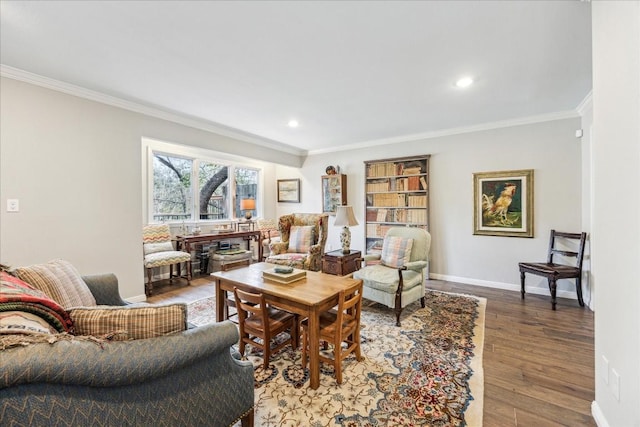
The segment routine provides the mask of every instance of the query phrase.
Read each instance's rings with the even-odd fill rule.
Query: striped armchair
[[[187,273],[187,277],[191,277],[191,254],[181,251],[176,251],[173,246],[169,226],[166,224],[156,224],[143,227],[143,236],[144,266],[146,269],[148,278],[145,287],[145,292],[147,296],[151,296],[153,291],[152,277],[153,273],[152,269],[158,267],[169,266],[170,270],[170,280],[173,276],[173,265],[183,263],[184,261]]]

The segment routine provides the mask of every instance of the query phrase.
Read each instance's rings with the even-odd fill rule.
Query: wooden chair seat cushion
[[[273,332],[285,330],[286,328],[290,327],[290,323],[293,319],[294,315],[288,312],[276,309],[272,307],[267,307],[268,315],[269,329]],[[264,326],[260,315],[252,315],[245,319],[245,328],[247,332],[256,331],[264,331]]]
[[[147,268],[157,267],[181,263],[186,262],[191,260],[191,256],[189,253],[180,251],[169,251],[167,252],[157,252],[149,254],[144,257],[144,266]]]
[[[552,263],[519,263],[520,271],[535,273],[541,275],[554,276],[557,278],[571,278],[576,277],[580,270],[576,267]]]

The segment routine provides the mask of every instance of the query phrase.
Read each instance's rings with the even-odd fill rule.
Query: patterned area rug
[[[262,369],[262,358],[256,349],[247,348],[247,357],[254,363],[256,380],[255,399],[256,405],[255,426],[349,426],[482,426],[483,382],[482,357],[486,300],[478,297],[427,291],[426,308],[421,308],[419,303],[412,304],[403,311],[401,328],[395,327],[395,315],[386,307],[366,301],[363,308],[361,330],[363,361],[357,362],[354,356],[343,361],[343,385],[336,385],[331,366],[321,365],[320,388],[313,390],[309,388],[308,369],[302,370],[300,351],[294,352],[288,347],[273,356],[268,370]],[[215,299],[206,297],[189,305],[189,321],[197,325],[215,322]]]

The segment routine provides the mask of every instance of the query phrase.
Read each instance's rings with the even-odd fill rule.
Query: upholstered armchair
[[[271,255],[271,244],[281,241],[280,234],[276,221],[272,219],[260,219],[256,221],[256,225],[258,229],[262,235],[263,255],[263,259],[258,261],[262,261]]]
[[[143,227],[143,238],[144,266],[147,272],[147,281],[145,285],[145,292],[147,296],[151,296],[153,292],[152,273],[153,268],[158,267],[169,266],[170,269],[169,278],[173,278],[173,265],[185,262],[185,268],[187,272],[187,277],[191,278],[191,254],[183,251],[175,251],[171,237],[170,230],[168,224],[151,224]]]
[[[322,269],[322,258],[327,237],[328,227],[328,214],[296,213],[280,216],[278,225],[281,241],[270,245],[271,254],[265,261],[274,264],[286,265],[305,270],[318,271]]]
[[[382,253],[367,255],[363,258],[365,266],[353,274],[354,278],[363,280],[363,297],[369,300],[377,302],[394,309],[396,316],[396,325],[400,327],[400,315],[403,308],[419,299],[425,308],[425,285],[429,256],[431,237],[426,230],[415,227],[391,227],[384,238]]]

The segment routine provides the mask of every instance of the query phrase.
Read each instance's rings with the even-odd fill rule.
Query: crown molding
[[[421,140],[489,130],[537,123],[572,118],[581,117],[576,110],[564,111],[501,121],[487,123],[471,126],[447,129],[445,130],[414,134],[350,144],[335,148],[331,148],[315,150],[309,150],[308,155],[329,153],[330,152],[343,151],[366,148],[374,146],[388,145],[411,142]]]
[[[294,147],[261,137],[219,124],[151,106],[138,103],[113,96],[36,74],[2,64],[0,64],[0,76],[21,81],[93,101],[105,104],[168,121],[243,141],[278,151],[299,156],[306,156],[307,152]]]
[[[593,97],[592,96],[592,90],[590,90],[583,100],[578,105],[575,110],[581,115],[579,116],[584,116],[586,110],[592,108]]]

